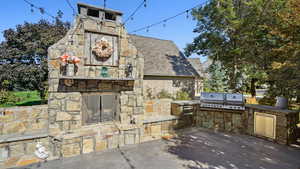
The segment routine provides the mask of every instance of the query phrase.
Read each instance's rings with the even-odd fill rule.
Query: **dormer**
[[[82,3],[78,3],[78,13],[81,15],[91,17],[94,19],[100,20],[101,21],[105,21],[114,22],[118,24],[121,24],[121,18],[123,14],[121,12],[114,10],[106,8],[103,8]]]

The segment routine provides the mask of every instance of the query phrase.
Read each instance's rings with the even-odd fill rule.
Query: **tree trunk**
[[[250,89],[251,95],[252,97],[256,97],[256,85],[257,79],[253,78],[251,80],[251,84]]]
[[[297,90],[296,93],[296,103],[300,103],[300,90]]]
[[[45,93],[45,89],[40,90],[38,91],[41,99],[41,103],[46,103],[45,98],[46,94]]]

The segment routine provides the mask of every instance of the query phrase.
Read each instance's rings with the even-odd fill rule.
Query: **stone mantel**
[[[138,79],[130,78],[118,78],[102,77],[87,77],[71,76],[60,76],[60,79],[65,80],[94,80],[109,81],[133,81]]]

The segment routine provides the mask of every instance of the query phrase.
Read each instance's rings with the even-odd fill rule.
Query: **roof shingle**
[[[197,72],[198,73],[200,77],[205,77],[205,71],[201,62],[199,58],[188,58],[188,60]]]
[[[161,76],[187,76],[192,77],[199,76],[197,72],[190,63],[185,56],[181,53],[177,47],[172,41],[153,38],[135,35],[130,35],[130,41],[134,44],[138,51],[142,53],[144,57],[144,75]]]

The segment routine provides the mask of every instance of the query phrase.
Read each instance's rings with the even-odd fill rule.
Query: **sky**
[[[184,11],[204,2],[204,0],[147,0],[147,6],[140,9],[133,18],[133,20],[129,20],[126,25],[127,32],[130,32],[140,28],[151,24]],[[186,44],[192,42],[193,38],[198,35],[192,32],[196,25],[196,21],[190,16],[187,18],[186,14],[176,17],[176,18],[165,23],[165,26],[161,25],[149,28],[149,30],[144,30],[135,33],[135,34],[174,41],[181,51],[185,48]],[[35,10],[31,13],[31,7],[22,0],[2,0],[2,3],[0,7],[0,41],[4,41],[3,35],[3,31],[9,28],[14,28],[19,24],[26,22],[36,22],[41,19],[53,20],[50,16],[39,14],[39,11]],[[73,22],[74,18],[72,14],[72,10],[68,5],[67,0],[27,0],[37,6],[42,7],[54,16],[58,10],[60,10],[64,13],[63,20]],[[123,21],[127,19],[142,1],[143,0],[106,0],[106,7],[123,12]],[[103,6],[104,0],[69,0],[77,12],[77,2],[81,2],[99,6]],[[205,61],[205,58],[201,57],[201,61]],[[199,57],[194,55],[191,57]]]

